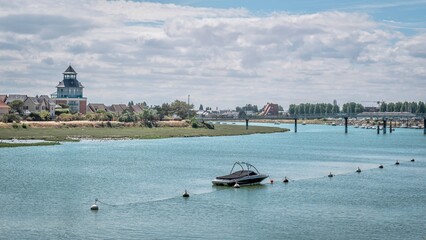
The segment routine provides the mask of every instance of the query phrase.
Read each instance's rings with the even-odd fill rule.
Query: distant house
[[[268,103],[266,103],[268,104],[264,106],[263,111],[258,115],[265,116],[278,115],[279,111],[279,109],[278,104]]]
[[[83,90],[84,86],[77,79],[77,72],[73,69],[71,65],[63,72],[63,80],[56,86],[57,90],[56,94],[52,94],[52,99],[53,97],[56,104],[62,104],[67,105],[72,113],[80,113],[85,114],[86,112],[87,98],[83,97]]]
[[[40,105],[40,109],[42,110],[49,111],[50,113],[50,117],[53,119],[55,116],[55,109],[56,105],[55,101],[51,98],[50,98],[46,95],[41,95],[38,99]]]
[[[121,114],[127,109],[127,105],[123,104],[112,104],[109,108],[110,111],[115,113],[117,114]]]
[[[7,95],[0,95],[0,102],[6,103],[5,102],[7,98]]]
[[[140,104],[136,104],[134,105],[130,105],[130,107],[129,107],[131,111],[133,111],[135,113],[142,113],[144,108],[144,106]]]
[[[108,110],[106,106],[104,104],[100,103],[89,103],[88,106],[88,110],[89,108],[91,112],[96,113],[98,111],[103,111],[107,112]]]
[[[46,95],[42,95],[39,97],[27,97],[27,98],[24,102],[23,107],[23,111],[25,115],[29,115],[32,112],[48,111],[50,113],[50,117],[53,119],[55,116],[55,109],[56,103],[50,98]]]
[[[27,97],[27,98],[24,102],[23,108],[24,114],[28,115],[32,112],[39,112],[40,110],[40,105],[37,98],[35,97]]]
[[[5,114],[9,114],[9,113],[11,109],[9,106],[2,101],[0,101],[0,115]]]
[[[6,99],[5,103],[8,104],[16,100],[19,100],[23,102],[27,99],[28,96],[26,95],[10,94]]]

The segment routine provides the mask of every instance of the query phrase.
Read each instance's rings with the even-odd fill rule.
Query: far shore
[[[102,122],[75,121],[73,122],[25,122],[10,124],[0,124],[0,140],[9,140],[13,139],[22,140],[43,140],[51,142],[72,141],[78,141],[84,139],[153,139],[183,137],[202,137],[225,136],[230,136],[254,134],[264,134],[290,131],[288,129],[275,127],[249,126],[248,130],[244,125],[222,124],[215,124],[215,129],[199,128],[193,128],[183,121],[171,122],[166,123],[162,122],[158,123],[158,127],[151,128],[143,127],[137,123],[124,124],[113,122],[108,123]],[[6,147],[17,143],[4,142],[0,147]],[[43,143],[31,143],[34,145],[43,145]],[[25,143],[21,143],[18,145],[29,146]],[[44,145],[53,145],[50,143]]]
[[[334,119],[335,120],[319,119],[298,119],[297,124],[311,124],[330,125],[335,124],[340,125],[340,124],[344,125],[344,120]],[[263,123],[288,124],[294,124],[296,120],[292,119],[249,119],[249,124],[250,122]],[[423,129],[423,121],[418,121],[410,120],[408,121],[392,121],[392,127],[397,128],[401,127],[402,123],[408,125],[408,127],[413,126],[417,126]],[[369,125],[378,125],[374,120],[364,120],[366,119],[361,120],[349,119],[348,121],[348,125],[357,125],[361,126],[362,124]],[[245,120],[239,120],[241,119],[236,120],[230,119],[229,122],[245,122]],[[381,120],[379,124],[384,124]],[[387,123],[389,126],[389,121]]]

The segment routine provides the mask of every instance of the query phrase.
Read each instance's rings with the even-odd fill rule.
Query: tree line
[[[289,107],[289,114],[293,115],[314,114],[331,114],[340,113],[340,109],[338,105],[334,105],[330,103],[303,103],[299,104],[290,104]]]
[[[403,102],[388,102],[390,103],[382,102],[380,103],[379,110],[381,112],[409,112],[415,114],[422,114],[426,113],[426,110],[425,103],[421,101],[417,102],[410,102],[407,101]]]
[[[314,114],[323,115],[340,113],[353,114],[357,114],[365,111],[366,108],[360,103],[352,102],[347,103],[343,104],[342,108],[336,105],[329,103],[312,103],[290,104],[289,107],[289,114],[293,115]],[[392,102],[388,103],[384,102],[378,102],[379,106],[377,107],[376,111],[383,112],[409,112],[415,114],[426,114],[426,108],[425,103],[421,101],[417,102],[410,102],[406,101],[404,102]]]

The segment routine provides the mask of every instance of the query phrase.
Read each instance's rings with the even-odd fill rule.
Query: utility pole
[[[188,120],[190,117],[190,96],[188,93]]]

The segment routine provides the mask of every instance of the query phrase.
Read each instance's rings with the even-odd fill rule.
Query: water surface
[[[0,238],[11,239],[235,239],[424,239],[426,235],[426,138],[422,130],[400,129],[391,134],[377,135],[375,130],[349,128],[349,134],[344,134],[343,126],[299,125],[297,132],[226,137],[181,138],[152,140],[84,141],[77,143],[65,143],[59,146],[4,148],[0,149]],[[237,189],[211,186],[211,181],[215,176],[227,174],[235,161],[248,161],[275,180],[275,184],[269,184],[269,179],[262,185]],[[88,210],[96,197],[101,201],[98,213]],[[180,194],[187,188],[192,196],[184,200]],[[281,183],[285,175],[291,180],[289,184]],[[337,175],[333,178],[325,177],[330,171]],[[358,166],[363,170],[360,174],[354,172]],[[379,169],[378,164],[383,164],[385,169]],[[294,128],[281,123],[281,127]],[[400,163],[399,167],[394,165],[397,159]],[[408,160],[416,158],[414,163]]]

